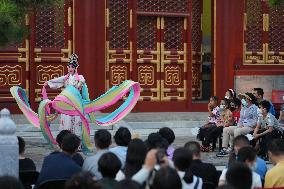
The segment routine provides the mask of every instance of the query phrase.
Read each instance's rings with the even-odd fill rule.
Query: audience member
[[[268,112],[271,106],[269,101],[265,100],[259,102],[259,106],[261,114],[258,118],[257,126],[254,130],[253,135],[254,139],[253,141],[254,145],[260,138],[260,151],[259,153],[261,157],[268,160],[267,155],[267,146],[270,141],[275,138],[280,138],[281,134],[281,129],[279,125],[278,121],[272,114]]]
[[[175,138],[175,135],[173,130],[167,127],[164,127],[159,130],[159,134],[164,138],[166,139],[169,145],[169,148],[168,146],[166,153],[167,151],[167,155],[170,160],[172,159],[174,151],[175,149],[170,145],[174,142]]]
[[[82,171],[84,172],[80,172],[72,176],[70,180],[67,181],[65,185],[65,189],[101,189],[101,187],[94,179],[91,173],[90,172],[86,172]]]
[[[128,179],[124,179],[126,180],[119,181],[114,188],[115,189],[142,189],[142,188],[139,183],[138,183],[135,181]]]
[[[256,99],[257,99],[257,103],[259,104],[260,102],[264,100],[264,92],[262,88],[254,88],[252,92]],[[270,105],[271,105],[269,111],[268,109],[269,113],[271,113],[274,117],[276,114],[273,104],[270,102],[269,101]]]
[[[202,143],[201,150],[202,148],[204,149],[208,148],[210,145],[211,142],[212,144],[212,151],[213,149],[213,152],[216,147],[216,142],[219,136],[222,134],[223,130],[224,127],[228,127],[233,125],[233,122],[232,113],[230,110],[230,101],[227,99],[222,99],[220,103],[220,119],[217,123],[217,124],[208,128],[204,135],[205,135],[205,138],[203,142]]]
[[[245,135],[253,131],[256,125],[258,117],[257,112],[257,106],[255,105],[256,101],[255,98],[252,93],[247,93],[239,95],[242,99],[242,107],[240,115],[240,118],[238,123],[237,126],[232,126],[224,128],[223,131],[222,149],[217,155],[217,157],[228,156],[231,150],[233,138],[243,134]]]
[[[228,89],[225,94],[225,99],[232,100],[235,98],[236,98],[236,92],[232,89]]]
[[[232,125],[237,126],[238,120],[239,122],[241,107],[241,100],[238,98],[233,98],[235,99],[231,100],[230,105],[230,109],[232,113],[232,118],[233,116],[234,124]]]
[[[265,188],[269,188],[284,187],[284,145],[284,141],[280,139],[274,139],[268,146],[268,153],[270,161],[275,165],[275,166],[268,171],[265,177],[265,185],[264,183]]]
[[[237,161],[237,158],[239,150],[243,147],[251,146],[250,145],[250,143],[247,137],[243,135],[240,135],[235,138],[234,137],[233,146],[233,151],[230,155],[229,160],[229,167],[233,162]],[[265,173],[266,175],[267,169],[266,162],[262,159],[258,157],[257,156],[256,163],[256,168],[255,172],[259,174],[261,178],[262,181],[264,181]]]
[[[24,154],[25,152],[25,142],[23,138],[19,136],[17,136],[18,140],[19,150],[19,171],[35,171],[36,169],[35,163],[34,163],[32,159],[28,158],[26,158]]]
[[[129,179],[141,169],[145,159],[147,152],[147,148],[144,142],[140,139],[135,139],[131,140],[128,146],[126,157],[126,162],[124,170],[125,177]]]
[[[71,134],[71,131],[69,130],[64,130],[60,131],[56,138],[56,143],[57,141],[58,146],[60,149],[61,151],[61,147],[63,139],[66,135]],[[72,155],[72,159],[81,167],[83,166],[84,160],[81,154],[77,152]]]
[[[114,153],[120,160],[122,165],[122,168],[124,168],[126,159],[127,147],[129,143],[131,140],[131,134],[128,128],[124,127],[120,127],[116,132],[114,136],[115,143],[118,145],[116,147],[110,148],[110,151]]]
[[[202,187],[203,182],[202,179],[194,175],[193,174],[190,168],[192,160],[192,155],[188,149],[186,148],[179,148],[174,151],[173,159],[174,165],[177,170],[178,174],[179,175],[182,182],[182,188],[185,189],[201,189]]]
[[[162,134],[156,133],[150,133],[148,136],[147,140],[145,141],[146,147],[147,145],[148,150],[155,149],[164,149],[166,154],[166,150],[168,149],[169,144],[167,140],[160,135]]]
[[[262,184],[260,176],[256,173],[255,174],[256,164],[256,152],[254,149],[254,148],[248,146],[240,149],[237,157],[239,158],[236,160],[243,163],[251,169],[252,173],[252,183],[251,188],[258,188],[262,187]],[[222,172],[222,173],[219,180],[219,185],[222,185],[226,183],[226,178],[227,178],[226,174],[228,170],[229,169],[224,169]],[[229,167],[230,169],[230,166]]]
[[[10,176],[0,176],[0,189],[24,189],[23,185],[21,183],[17,178]]]
[[[62,145],[62,152],[54,152],[44,158],[43,164],[36,185],[38,186],[48,180],[63,179],[69,179],[75,174],[81,171],[81,167],[71,159],[72,155],[77,151],[79,146],[80,146],[80,138],[74,134],[68,134],[63,138]]]
[[[282,133],[284,130],[284,104],[282,105],[281,106],[279,114],[279,119],[278,119],[280,127],[281,127]]]
[[[209,163],[203,163],[201,160],[200,145],[199,143],[194,141],[189,141],[191,142],[187,142],[184,146],[186,148],[191,152],[193,160],[192,161],[190,168],[193,174],[197,176],[202,178],[204,184],[205,183],[213,183],[213,185],[217,186],[218,184],[219,176],[218,178],[218,173],[214,165],[213,165]]]
[[[213,95],[210,99],[208,106],[209,117],[208,118],[208,123],[207,123],[200,128],[199,133],[197,136],[198,139],[202,141],[204,141],[205,136],[206,138],[206,133],[210,131],[212,127],[213,128],[216,127],[218,121],[220,121],[220,111],[218,105],[218,97],[214,96]],[[210,145],[208,146],[201,146],[201,151],[206,152],[208,152],[212,150],[211,148],[210,150]]]
[[[162,167],[162,168],[158,170],[154,178],[152,186],[152,189],[182,189],[182,183],[180,178],[177,172],[173,168],[167,167]]]
[[[117,183],[117,182],[115,179],[116,175],[120,169],[121,167],[121,162],[117,156],[113,153],[111,152],[107,152],[101,156],[98,162],[98,171],[102,174],[103,178],[98,181],[101,185],[103,189],[113,189]]]
[[[110,132],[104,129],[103,129],[95,131],[94,139],[96,150],[96,154],[85,159],[82,169],[85,171],[89,171],[95,176],[96,180],[98,180],[102,178],[102,177],[101,173],[98,170],[98,163],[99,159],[103,154],[108,152],[109,151],[109,147],[111,144],[111,136]]]
[[[249,167],[244,164],[240,162],[234,162],[229,168],[226,174],[227,187],[224,188],[229,189],[254,189],[251,187],[253,183],[253,179],[252,172]]]

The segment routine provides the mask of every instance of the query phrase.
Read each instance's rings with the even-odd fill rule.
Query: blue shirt
[[[269,101],[271,106],[269,112],[270,113],[274,116],[276,115],[276,112],[274,107],[272,103]]]
[[[260,175],[262,181],[263,180],[264,180],[267,170],[266,162],[262,159],[258,157],[257,156],[256,162],[257,166],[255,172]]]
[[[121,168],[124,168],[126,160],[127,147],[123,146],[118,146],[111,148],[110,151],[111,152],[115,154],[120,160],[122,165]]]
[[[68,155],[63,152],[53,152],[44,158],[43,164],[37,182],[37,186],[42,183],[48,180],[70,179],[73,175],[81,171],[81,167]]]
[[[242,125],[245,127],[255,127],[257,123],[258,117],[257,111],[258,107],[255,105],[253,104],[248,107],[242,107],[241,109],[239,121],[237,125],[238,127]]]

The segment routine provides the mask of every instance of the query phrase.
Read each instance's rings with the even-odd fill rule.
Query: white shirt
[[[253,171],[252,174],[253,178],[252,179],[252,184],[251,189],[256,188],[262,188],[262,184],[261,179],[259,175]],[[219,183],[221,180],[222,182],[226,182],[226,174],[228,169],[224,169],[222,172],[222,173],[219,179]]]
[[[201,178],[196,176],[193,176],[193,182],[191,183],[186,183],[183,178],[185,174],[185,172],[179,171],[178,170],[178,174],[182,182],[182,189],[195,189],[195,185],[197,185],[196,189],[202,189],[203,182]]]

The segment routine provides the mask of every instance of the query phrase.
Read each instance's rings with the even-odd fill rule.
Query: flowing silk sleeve
[[[62,77],[55,78],[48,81],[48,83],[49,87],[53,89],[57,89],[63,87],[64,85],[64,80],[65,76],[60,76]]]

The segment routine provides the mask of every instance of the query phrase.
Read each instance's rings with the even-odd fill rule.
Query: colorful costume
[[[134,107],[140,96],[140,88],[139,83],[127,80],[117,86],[114,86],[105,93],[96,99],[91,101],[89,97],[88,89],[83,77],[76,74],[72,75],[68,75],[52,80],[48,81],[48,85],[55,88],[65,85],[65,89],[53,100],[48,100],[44,86],[43,91],[43,101],[40,102],[37,115],[31,108],[28,101],[25,90],[17,86],[11,87],[10,92],[15,99],[19,107],[30,123],[36,127],[41,128],[44,137],[52,146],[57,144],[50,130],[50,124],[57,116],[59,114],[64,115],[60,118],[63,122],[61,124],[61,129],[65,129],[68,127],[67,122],[75,121],[71,125],[75,127],[75,133],[77,128],[76,124],[82,126],[80,128],[82,139],[82,147],[83,151],[90,151],[92,147],[90,140],[90,133],[89,120],[99,125],[104,126],[112,125],[124,118]],[[123,103],[114,111],[109,114],[99,118],[94,117],[94,112],[108,108],[126,96],[127,93],[128,95]],[[50,108],[53,108],[56,112],[55,114],[51,114]],[[73,64],[71,56],[69,64]]]

